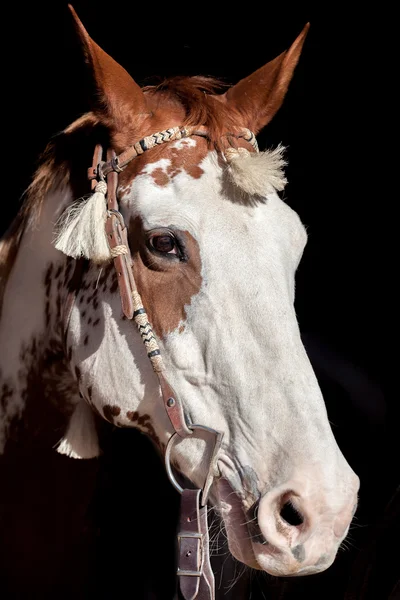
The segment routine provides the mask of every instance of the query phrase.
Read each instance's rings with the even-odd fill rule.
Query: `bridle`
[[[157,340],[154,334],[135,282],[131,266],[132,259],[127,236],[127,229],[117,200],[118,175],[133,159],[157,145],[191,136],[209,137],[207,131],[204,127],[185,126],[168,129],[146,137],[129,147],[118,156],[112,149],[107,150],[106,161],[103,161],[103,147],[96,145],[93,156],[92,166],[88,170],[88,178],[91,182],[92,191],[104,193],[107,205],[107,216],[105,227],[108,243],[117,277],[123,313],[127,319],[135,321],[153,368],[159,380],[163,404],[174,431],[165,448],[165,466],[170,481],[181,495],[180,529],[178,533],[179,547],[178,567],[177,572],[181,594],[184,600],[214,600],[214,576],[210,565],[207,513],[207,499],[214,477],[218,475],[216,463],[223,436],[223,432],[198,424],[188,423],[185,417],[182,404],[165,377],[164,366]],[[170,460],[171,452],[176,441],[191,437],[198,431],[206,432],[214,436],[214,444],[205,481],[201,489],[185,489],[180,486],[173,473]],[[258,151],[257,142],[253,133],[247,129],[241,129],[230,137],[242,138]],[[68,297],[65,311],[67,327],[77,290]]]

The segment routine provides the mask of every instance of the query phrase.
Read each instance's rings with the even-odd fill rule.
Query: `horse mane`
[[[183,126],[205,126],[208,132],[209,140],[213,147],[219,149],[221,137],[228,132],[235,130],[243,120],[243,116],[220,100],[220,93],[229,86],[216,78],[199,76],[189,77],[178,76],[169,78],[156,85],[142,88],[145,95],[153,96],[158,95],[162,102],[167,102],[182,106],[185,112]]]
[[[39,165],[30,184],[23,195],[23,200],[16,216],[0,241],[0,316],[7,282],[16,258],[23,234],[27,227],[33,227],[37,226],[46,194],[56,187],[64,187],[69,183],[73,183],[74,176],[70,169],[72,160],[71,150],[78,151],[85,138],[91,137],[98,126],[98,120],[93,113],[87,113],[75,121],[63,131],[55,136],[47,146],[39,160]],[[85,163],[87,169],[87,159]]]

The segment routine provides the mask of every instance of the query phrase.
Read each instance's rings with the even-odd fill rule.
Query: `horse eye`
[[[170,235],[163,234],[165,235],[155,235],[150,238],[150,245],[157,251],[164,254],[177,254],[177,245],[175,239]]]

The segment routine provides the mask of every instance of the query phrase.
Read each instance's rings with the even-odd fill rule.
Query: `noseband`
[[[180,530],[178,534],[179,545],[178,574],[181,594],[184,600],[214,600],[214,576],[210,565],[207,514],[207,499],[214,477],[218,475],[216,464],[218,452],[222,441],[223,433],[202,425],[188,423],[185,417],[182,404],[164,375],[165,369],[157,340],[150,324],[133,276],[131,254],[128,242],[126,225],[120,211],[117,197],[118,175],[134,158],[158,145],[192,136],[209,137],[204,127],[187,127],[171,128],[144,138],[128,148],[118,156],[110,148],[107,152],[107,161],[103,161],[103,148],[97,145],[94,152],[92,165],[88,170],[88,177],[91,182],[92,191],[100,191],[105,194],[107,206],[106,234],[117,276],[123,312],[127,319],[135,321],[153,368],[159,380],[163,404],[174,431],[167,444],[165,451],[165,463],[168,477],[181,496]],[[205,481],[201,489],[184,489],[177,483],[171,467],[170,454],[176,441],[192,436],[198,431],[203,431],[214,435],[214,444]],[[256,138],[250,130],[242,129],[230,137],[242,138],[258,151]],[[69,304],[66,311],[68,322],[72,307],[73,299]]]

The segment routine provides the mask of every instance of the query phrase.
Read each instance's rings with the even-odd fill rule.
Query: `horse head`
[[[277,195],[285,186],[283,149],[258,152],[254,136],[270,122],[282,104],[308,32],[306,26],[290,49],[229,89],[221,89],[214,80],[199,77],[174,78],[154,87],[140,88],[129,74],[92,40],[76,16],[75,21],[94,88],[93,111],[67,130],[70,135],[89,124],[94,142],[102,141],[118,155],[118,210],[126,226],[126,242],[132,259],[129,265],[154,338],[164,362],[163,373],[182,408],[186,422],[221,432],[223,439],[217,455],[217,469],[209,497],[224,519],[230,552],[243,563],[275,575],[305,575],[322,571],[332,563],[354,515],[359,482],[335,442],[319,386],[301,341],[294,308],[295,273],[308,237],[298,215]],[[82,400],[77,406],[63,447],[73,456],[89,457],[98,453],[92,425],[82,433],[82,422],[90,423],[89,407],[116,426],[141,428],[163,452],[174,431],[162,401],[162,390],[134,322],[122,310],[117,276],[112,261],[116,256],[106,239],[103,189],[99,186],[93,198],[76,203],[72,193],[66,193],[50,220],[63,209],[65,214],[58,228],[57,248],[76,259],[83,255],[90,263],[81,274],[69,308],[64,347],[71,371],[76,374]],[[200,488],[207,476],[212,444],[206,428],[175,442],[171,455],[174,468]],[[54,260],[67,260],[57,249]],[[79,437],[79,449],[72,447]]]

